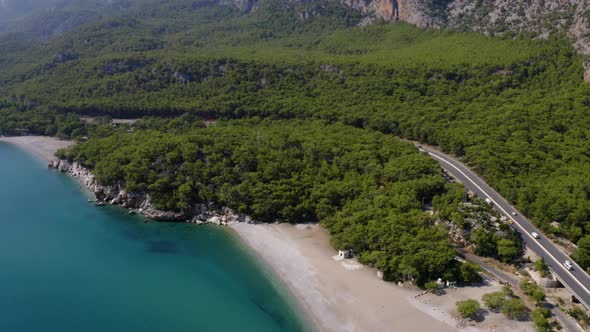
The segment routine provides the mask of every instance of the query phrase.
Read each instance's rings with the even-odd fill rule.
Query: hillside
[[[30,14],[34,11],[44,9],[53,5],[54,5],[55,1],[41,0],[2,0],[0,3],[0,20],[14,20]]]
[[[487,0],[397,0],[389,1],[375,0],[371,1],[339,0],[340,4],[358,11],[364,16],[392,22],[399,21],[404,21],[422,28],[429,28],[450,29],[456,31],[467,31],[483,33],[487,35],[510,34],[524,33],[532,38],[546,39],[551,35],[559,34],[567,36],[572,39],[576,50],[585,55],[590,54],[590,4],[583,0],[564,1],[560,0],[535,0],[531,1]],[[229,3],[242,10],[249,11],[258,9],[258,0],[228,0],[224,3]],[[585,80],[590,81],[590,65],[585,63],[586,69]],[[289,1],[290,3],[306,3],[302,1]]]
[[[72,30],[79,26],[121,13],[128,9],[129,1],[125,0],[8,0],[1,0],[0,5],[0,34],[13,33],[22,34],[21,38],[46,40]]]
[[[401,3],[386,17],[368,22],[365,17],[371,10],[350,2],[351,8],[338,2],[285,2],[271,0],[219,4],[211,1],[177,0],[164,2],[156,1],[128,1],[125,10],[92,9],[93,20],[56,35],[40,35],[29,32],[9,33],[0,37],[0,134],[36,133],[77,138],[90,137],[84,148],[104,172],[114,172],[133,161],[134,167],[155,168],[165,176],[179,169],[157,169],[158,160],[119,158],[140,148],[132,141],[117,153],[117,158],[100,154],[100,147],[113,133],[109,128],[87,126],[78,119],[79,114],[130,118],[148,116],[171,117],[185,114],[169,126],[152,119],[146,121],[149,138],[170,132],[170,127],[190,127],[194,118],[211,120],[261,118],[272,120],[322,120],[316,126],[343,125],[350,129],[390,134],[435,145],[464,159],[544,230],[577,241],[589,235],[590,149],[588,141],[590,87],[582,83],[584,57],[577,54],[570,41],[557,34],[537,40],[526,34],[503,34],[488,36],[479,33],[432,29],[424,30],[405,23],[390,24],[385,20],[410,19],[402,13],[419,13]],[[444,2],[428,7],[412,1],[433,26],[457,24],[459,15]],[[142,187],[161,190],[164,208],[178,208],[176,186],[160,186],[156,175],[142,181]],[[338,241],[353,241],[357,233],[346,229],[351,225],[378,221],[374,217],[351,214],[350,225],[340,225],[334,232],[350,234]],[[286,190],[276,193],[290,198],[297,193]],[[244,211],[255,211],[255,205],[245,202]],[[552,220],[562,223],[560,229],[551,225]],[[476,29],[476,24],[456,29]],[[297,207],[284,207],[290,214]],[[149,141],[157,149],[157,138]],[[87,9],[72,9],[76,14]],[[410,184],[417,191],[419,183]],[[415,201],[423,198],[411,195]]]
[[[311,1],[289,0],[281,2],[281,6],[295,9],[300,20],[304,21],[312,17],[324,15],[313,3],[323,6],[340,6],[354,10],[367,19],[363,22],[379,19],[391,22],[403,21],[422,28],[449,28],[456,31],[469,31],[490,34],[525,33],[531,37],[544,39],[553,34],[563,34],[572,38],[576,49],[584,54],[590,54],[590,40],[588,36],[590,29],[590,21],[588,17],[590,6],[583,0],[566,1],[554,0],[515,1],[497,0],[478,1],[474,0],[398,0],[390,1],[374,0],[368,1],[346,0]],[[0,32],[24,32],[47,37],[55,36],[84,24],[95,22],[106,17],[137,14],[143,8],[157,15],[153,8],[160,3],[149,0],[26,0],[26,1],[2,0],[0,4]],[[224,5],[245,13],[264,11],[266,7],[265,0],[216,0],[212,1],[182,1],[185,7],[195,9],[215,5]],[[160,4],[164,7],[170,8],[170,4]]]

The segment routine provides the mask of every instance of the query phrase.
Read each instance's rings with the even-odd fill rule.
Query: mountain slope
[[[576,50],[586,55],[590,54],[590,3],[584,0],[534,0],[530,1],[518,0],[374,0],[367,1],[350,0],[339,0],[340,4],[359,11],[365,16],[382,19],[388,21],[404,21],[415,25],[421,28],[449,28],[456,31],[470,31],[488,34],[525,33],[531,37],[545,39],[552,34],[561,34],[566,35],[573,39]],[[257,10],[257,0],[225,0],[225,2],[243,10]],[[590,82],[590,63],[586,63],[585,79]],[[288,3],[295,3],[306,2],[296,0]]]
[[[590,4],[583,0],[534,0],[530,1],[492,0],[347,0],[325,1],[283,0],[281,6],[293,8],[297,11],[300,19],[305,20],[317,14],[309,4],[329,5],[339,4],[357,11],[366,17],[382,19],[386,21],[404,21],[422,28],[449,28],[460,31],[471,31],[489,34],[525,32],[533,37],[545,38],[552,33],[566,34],[573,39],[576,49],[584,54],[590,54]],[[170,7],[171,3],[159,3],[152,0],[18,0],[1,0],[0,5],[0,31],[13,31],[28,32],[45,36],[54,36],[70,30],[82,24],[97,21],[105,17],[119,15],[145,7],[152,8],[157,5]],[[177,1],[193,8],[218,4],[233,7],[243,12],[255,12],[266,6],[265,0],[213,0],[209,1]],[[32,12],[33,16],[21,19]]]
[[[475,0],[455,0],[449,6],[447,26],[457,30],[468,31],[474,31],[489,34],[511,32],[524,32],[534,37],[544,38],[553,33],[564,33],[573,39],[575,48],[583,54],[590,54],[590,3],[583,0],[573,0],[569,1],[557,0],[534,0],[530,1],[494,0],[479,1]],[[585,81],[590,81],[590,68],[586,63]]]
[[[24,16],[33,12],[33,11],[50,7],[55,3],[55,1],[45,0],[0,0],[0,20],[7,20],[20,18]]]
[[[97,21],[103,18],[123,14],[128,10],[131,4],[131,0],[10,0],[0,0],[0,33],[25,33],[27,38],[40,37],[45,39],[53,37],[74,29],[79,26]]]

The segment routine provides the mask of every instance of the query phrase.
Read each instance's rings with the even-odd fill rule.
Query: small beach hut
[[[350,249],[346,249],[348,250],[339,250],[338,252],[338,256],[343,259],[348,259],[352,257],[352,250]]]

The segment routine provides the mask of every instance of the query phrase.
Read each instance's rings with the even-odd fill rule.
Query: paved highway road
[[[553,273],[569,291],[573,293],[586,308],[590,310],[590,276],[570,258],[550,241],[547,237],[502,197],[473,172],[463,164],[457,160],[436,150],[419,145],[419,149],[427,153],[440,164],[445,169],[463,183],[465,187],[481,198],[491,200],[496,210],[514,222],[511,224],[521,233],[524,243],[539,256],[543,258]],[[566,269],[563,264],[565,260],[570,260],[574,266],[572,270]],[[533,231],[540,235],[536,240],[531,234]]]

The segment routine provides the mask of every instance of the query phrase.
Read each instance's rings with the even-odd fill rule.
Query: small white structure
[[[383,279],[384,275],[383,271],[379,270],[377,270],[377,276],[379,279]]]
[[[350,249],[346,250],[339,250],[338,252],[338,256],[343,259],[347,259],[352,258],[352,250]]]
[[[353,253],[352,249],[349,249],[345,250],[338,250],[338,254],[334,256],[332,256],[332,259],[336,261],[340,261],[345,259],[349,259],[352,258],[353,254]]]

